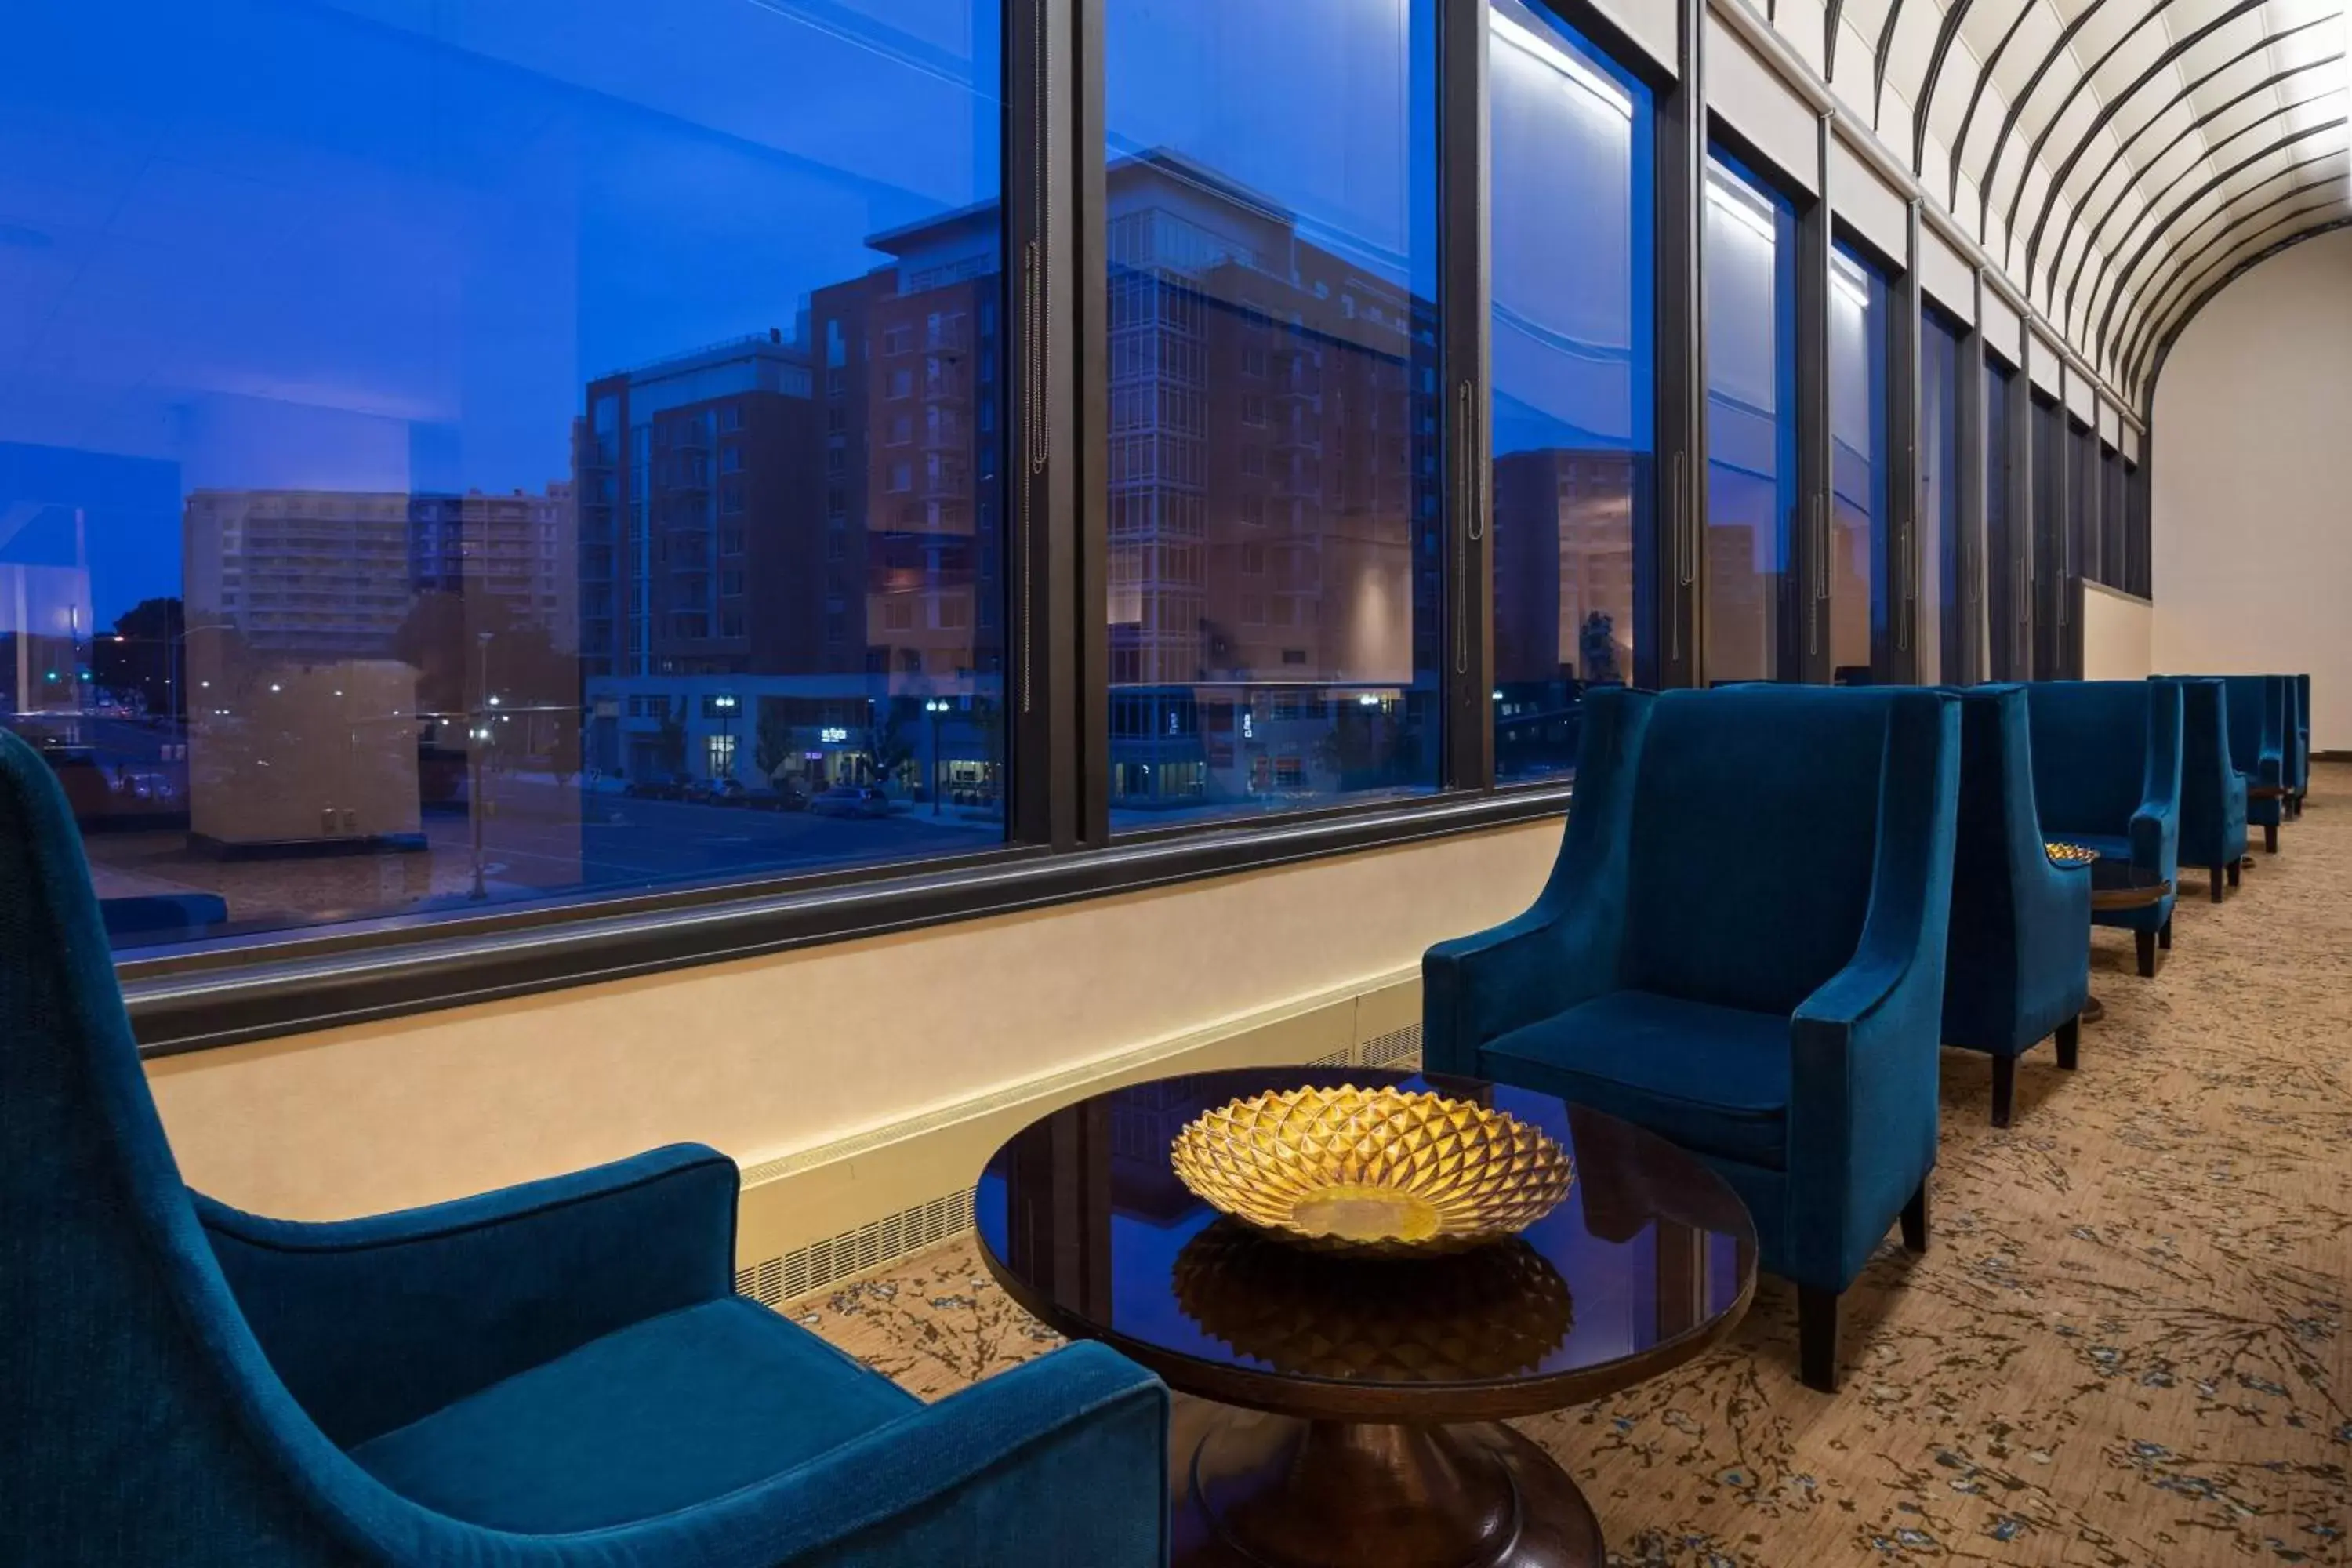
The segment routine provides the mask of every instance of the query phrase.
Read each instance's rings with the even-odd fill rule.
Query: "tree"
[[[184,699],[178,673],[185,628],[183,603],[177,596],[144,599],[115,620],[112,635],[95,637],[90,666],[96,685],[121,692],[139,692],[149,714],[184,717]]]
[[[869,702],[869,722],[865,738],[865,750],[872,783],[886,784],[913,758],[913,748],[903,731],[918,711],[917,700],[908,697],[891,697],[878,706]]]
[[[755,737],[754,763],[762,780],[772,783],[776,774],[793,756],[796,749],[783,702],[772,699],[760,699],[758,709]]]
[[[1580,630],[1579,647],[1581,674],[1586,684],[1622,684],[1622,678],[1619,668],[1612,618],[1608,613],[1596,610],[1588,614]]]
[[[685,722],[686,700],[681,698],[675,708],[665,706],[656,740],[657,763],[661,771],[671,775],[682,774],[686,770],[687,742]]]

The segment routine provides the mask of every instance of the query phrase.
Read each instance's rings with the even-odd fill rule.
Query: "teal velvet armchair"
[[[2270,675],[2235,675],[2218,678],[2225,692],[2231,766],[2248,785],[2248,826],[2263,827],[2266,852],[2275,854],[2291,790],[2287,774],[2285,731],[2292,720],[2291,684],[2287,678]]]
[[[688,1145],[459,1202],[344,1224],[291,1224],[249,1216],[191,1194],[181,1183],[132,1041],[72,817],[37,755],[0,734],[0,1563],[57,1568],[845,1568],[855,1565],[1157,1568],[1165,1559],[1165,1389],[1128,1362],[1093,1345],[1060,1351],[928,1407],[774,1313],[731,1293],[738,1174],[717,1152]]]
[[[2007,1128],[2013,1118],[2016,1060],[2042,1040],[2054,1037],[2057,1064],[2070,1071],[2077,1066],[2081,1016],[2089,995],[2091,877],[2087,866],[2054,864],[2047,851],[2035,801],[2026,695],[2021,687],[2002,684],[1959,691],[1961,763],[1942,1028],[1944,1044],[1987,1053],[1993,1062],[1991,1122]]]
[[[2147,887],[2178,883],[2183,736],[2182,692],[2175,679],[2146,679],[2134,681],[2045,681],[2027,686],[2035,791],[2042,830],[2052,838],[2080,844],[2099,853],[2120,874]],[[2094,922],[2134,931],[2140,973],[2154,975],[2158,947],[2170,945],[2176,893],[2169,891],[2137,908],[2098,910]]]
[[[2227,888],[2237,886],[2248,841],[2249,784],[2233,766],[2229,735],[2228,690],[2223,681],[2210,678],[2179,678],[2183,716],[2179,852],[2180,862],[2206,869],[2211,902],[2223,902]]]
[[[1589,696],[1575,802],[1549,880],[1531,910],[1504,926],[1433,947],[1424,957],[1424,1061],[1430,1068],[1528,1086],[1646,1127],[1699,1154],[1727,1179],[1755,1216],[1764,1267],[1798,1285],[1801,1373],[1814,1388],[1836,1387],[1838,1300],[1898,1217],[1914,1249],[1927,1244],[1927,1177],[1937,1155],[1938,1065],[1959,747],[1954,700],[1927,690],[1744,686],[1656,694],[1613,691]]]

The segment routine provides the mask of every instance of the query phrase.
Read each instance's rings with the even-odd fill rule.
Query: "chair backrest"
[[[2029,708],[2024,688],[2016,684],[1992,684],[1953,690],[1960,707],[1961,757],[1957,810],[1953,932],[1956,944],[1965,925],[1983,929],[1981,917],[1962,921],[1961,910],[1983,911],[1997,900],[2003,910],[2001,929],[2005,933],[2011,891],[2020,874],[2048,864],[2047,841],[2041,829],[2032,770]]]
[[[0,1560],[68,1563],[150,1561],[194,1565],[231,1560],[231,1543],[277,1537],[287,1563],[327,1560],[316,1530],[294,1507],[266,1449],[254,1379],[268,1377],[202,1235],[149,1092],[123,1006],[75,822],[49,770],[30,746],[0,731]]]
[[[2176,678],[2171,682],[2180,689],[2183,716],[2181,813],[2185,832],[2218,835],[2226,814],[2234,772],[2228,737],[2227,688],[2221,679],[2210,678]]]
[[[2282,754],[2285,781],[2292,786],[2300,787],[2307,782],[2309,715],[2308,711],[2307,676],[2277,676],[2284,689],[2283,700],[2285,711],[2282,728]]]
[[[2284,757],[2284,737],[2289,708],[2289,682],[2283,677],[2265,675],[2231,675],[2218,678],[2226,691],[2231,763],[2236,771],[2259,779],[2261,759],[2266,752]]]
[[[2157,714],[2179,711],[2178,688],[2158,680],[2134,681],[2042,681],[2026,686],[2034,786],[2042,828],[2053,837],[2121,834],[2149,793],[2148,784],[2158,769],[2178,767],[2178,726],[2175,721],[2168,734],[2158,734]],[[2161,749],[2168,753],[2160,761],[2153,754]]]
[[[1941,695],[1908,689],[1839,689],[1754,685],[1656,696],[1641,748],[1632,803],[1622,976],[1629,986],[1759,1012],[1789,1013],[1855,956],[1868,910],[1879,838],[1881,795],[1895,715],[1923,704],[1929,721],[1941,723]],[[1934,788],[1932,772],[1918,787]]]

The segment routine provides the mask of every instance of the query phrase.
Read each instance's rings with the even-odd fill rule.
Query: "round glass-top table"
[[[1749,1215],[1727,1184],[1690,1155],[1633,1126],[1542,1094],[1467,1079],[1363,1069],[1247,1068],[1152,1081],[1091,1098],[1031,1123],[996,1152],[975,1189],[975,1222],[986,1265],[1016,1302],[1065,1336],[1102,1341],[1213,1408],[1189,1412],[1171,1447],[1175,1562],[1186,1568],[1248,1564],[1269,1568],[1532,1568],[1604,1562],[1599,1524],[1579,1489],[1549,1456],[1498,1422],[1599,1398],[1666,1372],[1724,1338],[1743,1315],[1754,1292],[1756,1241]],[[1566,1199],[1517,1238],[1452,1257],[1367,1261],[1302,1249],[1223,1218],[1184,1187],[1171,1168],[1170,1143],[1199,1114],[1259,1090],[1349,1084],[1428,1089],[1487,1105],[1543,1129],[1568,1149],[1576,1173]]]

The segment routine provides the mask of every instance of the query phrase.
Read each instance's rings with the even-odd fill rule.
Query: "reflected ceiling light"
[[[1867,277],[1860,266],[1838,252],[1832,250],[1831,278],[1832,290],[1859,310],[1867,311],[1872,306]]]
[[[1727,216],[1770,244],[1778,241],[1773,211],[1769,200],[1738,178],[1710,162],[1706,187],[1709,203]]]
[[[1571,53],[1497,9],[1490,12],[1490,28],[1494,37],[1510,45],[1580,88],[1615,113],[1630,121],[1634,109],[1629,96]]]

